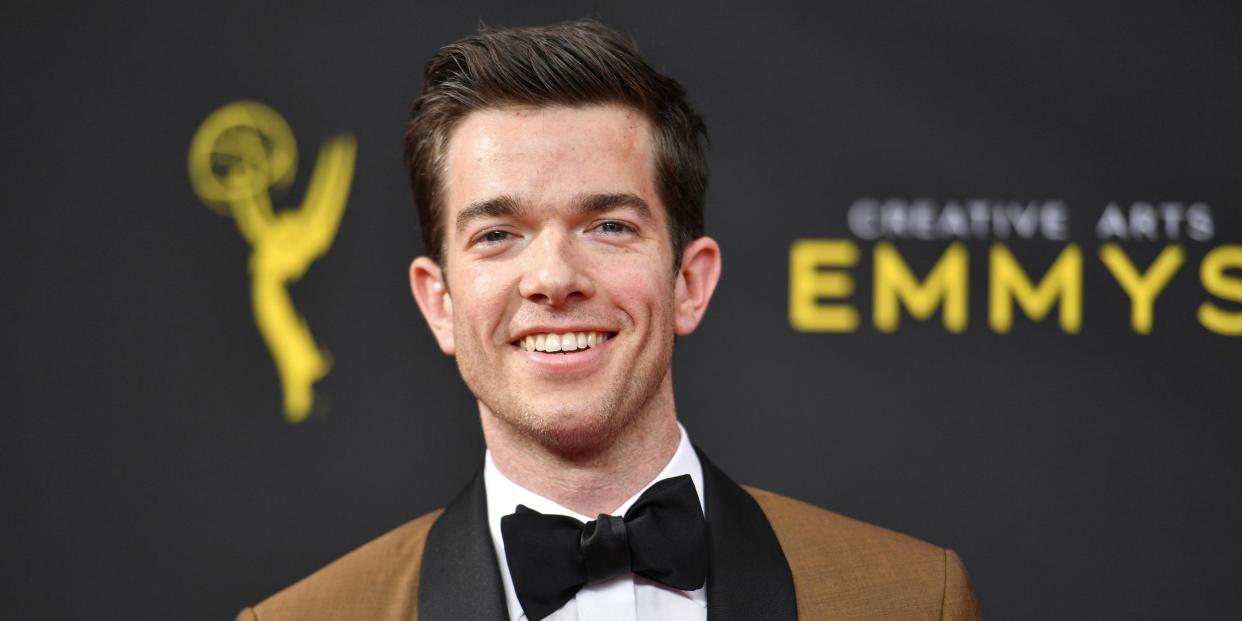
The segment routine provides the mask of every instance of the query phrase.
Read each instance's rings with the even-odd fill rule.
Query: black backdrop
[[[992,619],[1229,618],[1237,615],[1242,512],[1238,409],[1242,342],[1201,326],[1195,311],[1204,300],[1236,313],[1240,305],[1205,292],[1198,266],[1209,250],[1242,243],[1242,149],[1239,17],[1233,3],[997,6],[990,2],[800,6],[781,2],[576,4],[565,2],[209,3],[21,3],[1,7],[4,254],[3,540],[0,609],[6,618],[225,618],[361,543],[447,500],[479,464],[483,449],[472,399],[431,339],[408,294],[404,270],[421,245],[400,159],[400,134],[426,58],[440,45],[484,23],[521,26],[592,14],[632,36],[657,68],[683,81],[708,120],[713,139],[708,228],[724,247],[725,277],[702,329],[677,344],[678,413],[695,441],[735,478],[957,549],[968,564],[986,615]],[[251,314],[246,245],[232,221],[208,211],[188,185],[185,154],[194,131],[211,110],[239,98],[265,102],[285,116],[300,142],[301,176],[280,204],[298,203],[318,145],[339,131],[353,133],[360,144],[353,188],[334,246],[292,289],[293,299],[335,367],[315,388],[321,408],[301,425],[284,422],[275,370]],[[893,334],[876,330],[870,314],[872,241],[856,238],[846,224],[847,207],[863,197],[1063,201],[1069,211],[1071,240],[1083,249],[1083,327],[1076,335],[1020,314],[1008,335],[987,327],[988,239],[970,239],[969,326],[960,335],[906,313]],[[1130,328],[1128,299],[1100,261],[1094,223],[1106,206],[1138,201],[1209,204],[1215,222],[1212,240],[1121,241],[1141,271],[1167,243],[1182,243],[1187,261],[1155,303],[1155,329],[1141,336]],[[847,333],[803,333],[789,323],[790,246],[799,238],[851,239],[862,253],[853,274],[861,325]],[[1003,240],[1036,279],[1067,241]],[[916,274],[926,273],[949,240],[892,240]]]

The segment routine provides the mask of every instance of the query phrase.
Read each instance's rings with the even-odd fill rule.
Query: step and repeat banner
[[[736,479],[955,549],[966,562],[988,619],[1229,618],[1236,615],[1242,534],[1242,151],[1241,12],[1229,3],[1143,7],[776,3],[507,3],[492,2],[273,5],[247,2],[117,6],[20,3],[3,9],[3,199],[10,223],[5,250],[5,408],[2,456],[5,510],[3,617],[224,619],[379,534],[448,501],[482,464],[483,448],[475,402],[434,342],[409,293],[406,268],[423,251],[400,148],[424,63],[438,47],[483,25],[518,27],[593,16],[633,38],[655,68],[681,81],[707,120],[712,143],[707,229],[723,246],[724,278],[701,329],[676,343],[675,370],[679,416],[695,442]]]

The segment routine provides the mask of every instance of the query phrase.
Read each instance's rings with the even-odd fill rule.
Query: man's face
[[[666,390],[671,407],[671,359],[674,334],[693,331],[706,305],[688,299],[685,271],[675,272],[666,211],[656,189],[650,124],[641,113],[618,105],[582,107],[515,107],[472,112],[452,132],[446,155],[444,271],[423,257],[411,269],[416,296],[444,351],[456,357],[461,374],[483,408],[508,425],[547,444],[571,448],[610,438],[657,394]],[[718,268],[714,242],[709,243]]]

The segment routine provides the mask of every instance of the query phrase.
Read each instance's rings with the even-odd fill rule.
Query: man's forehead
[[[651,202],[655,201],[654,154],[651,125],[642,112],[623,106],[608,104],[576,107],[556,106],[545,107],[513,106],[475,111],[463,118],[450,135],[445,164],[445,204],[450,227],[458,212],[470,205],[507,196],[535,205],[548,201],[562,201],[587,194],[631,193]]]
[[[650,123],[644,113],[629,106],[611,103],[602,103],[579,106],[555,105],[542,106],[524,105],[493,106],[470,112],[455,124],[449,138],[450,154],[455,143],[469,142],[470,137],[497,137],[501,134],[518,130],[528,132],[528,143],[540,136],[555,137],[575,129],[575,134],[585,130],[592,130],[597,136],[614,139],[614,147],[641,138],[644,146],[649,144]],[[495,142],[475,145],[481,147],[501,146]]]

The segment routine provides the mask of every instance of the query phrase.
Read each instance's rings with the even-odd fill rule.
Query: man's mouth
[[[540,334],[531,334],[511,343],[522,350],[549,353],[565,353],[592,348],[601,344],[613,337],[616,333],[606,332],[570,332],[559,334],[552,333]]]

